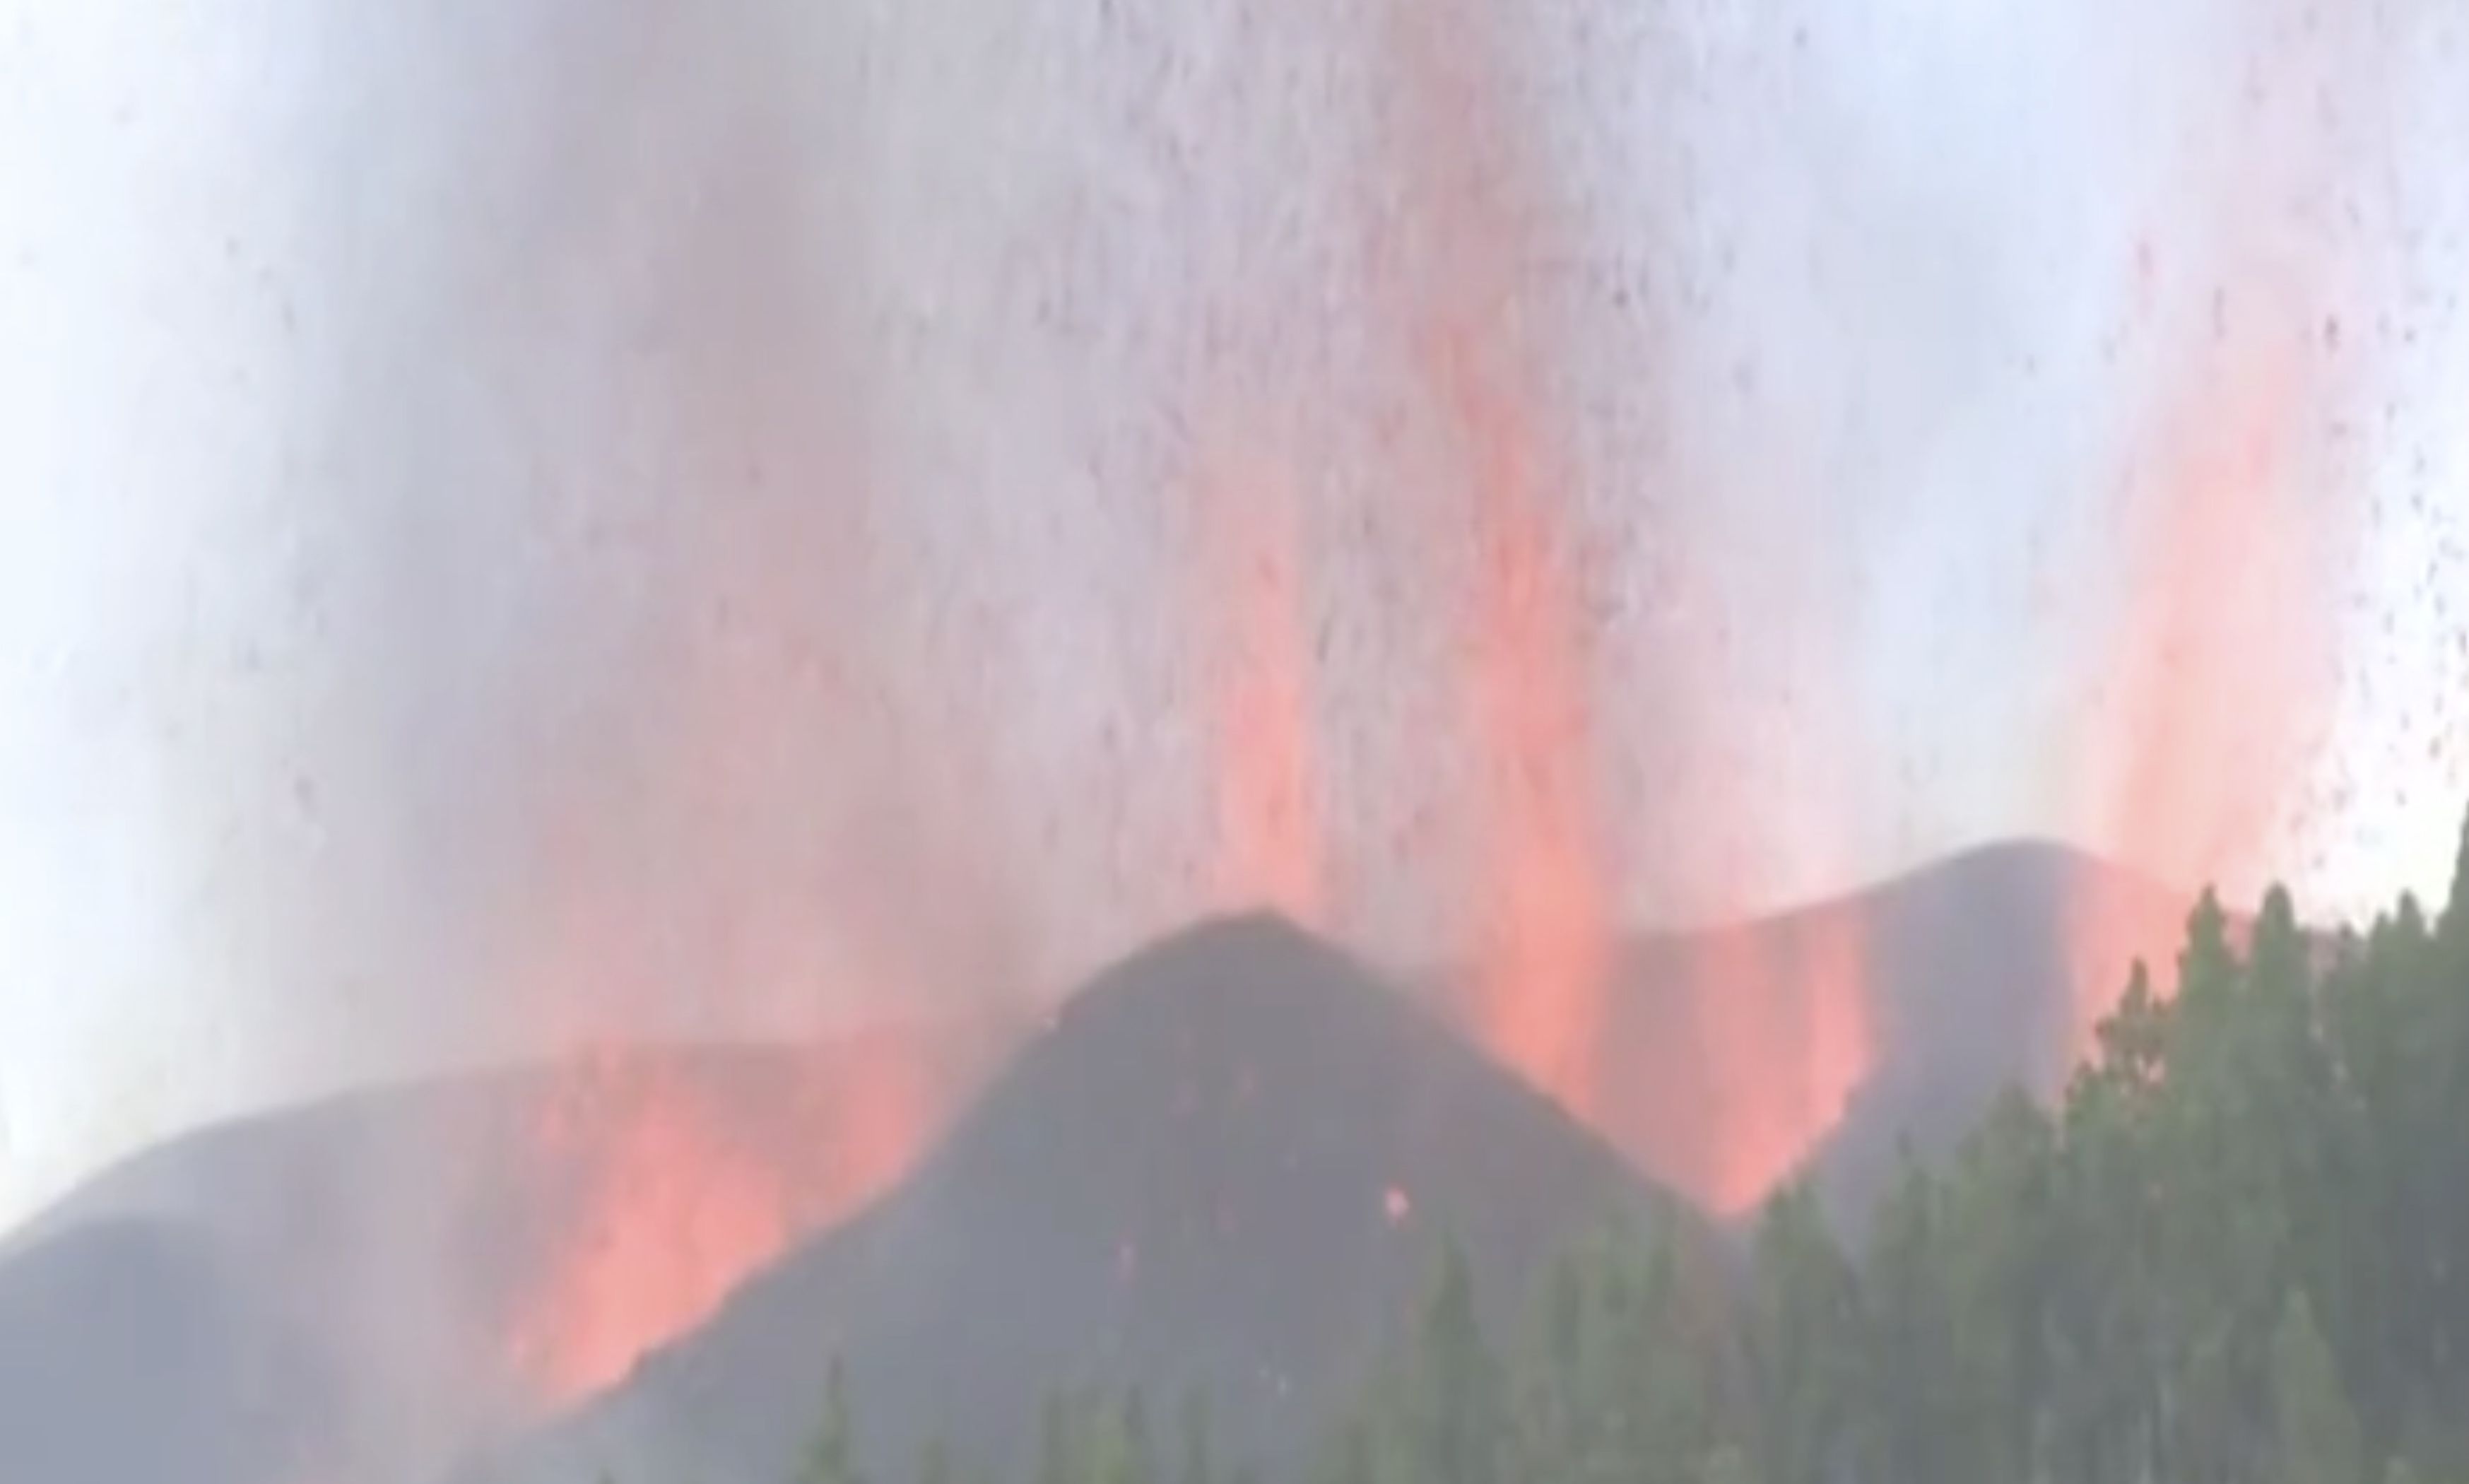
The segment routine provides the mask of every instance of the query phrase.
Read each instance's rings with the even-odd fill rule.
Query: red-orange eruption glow
[[[2215,120],[2228,158],[2203,162],[2200,182],[2172,195],[2167,240],[2198,269],[2162,292],[2165,264],[2148,247],[2139,255],[2137,313],[2179,307],[2157,415],[2134,452],[2149,478],[2134,494],[2145,522],[2130,532],[2134,591],[2101,658],[2113,688],[2096,736],[2081,744],[2091,771],[2093,826],[2104,847],[2183,892],[2212,883],[2240,897],[2258,891],[2301,829],[2306,787],[2333,722],[2340,685],[2340,599],[2361,532],[2363,483],[2342,466],[2341,307],[2355,254],[2326,201],[2344,197],[2355,220],[2358,157],[2387,76],[2388,36],[2362,11],[2310,9],[2296,27],[2267,6],[2250,18],[2253,53],[2228,115]],[[2093,1026],[2115,1005],[2131,957],[2150,959],[2157,988],[2166,993],[2183,917],[2157,929],[2148,907],[2087,901],[2075,911],[2075,1048],[2090,1051]]]
[[[1417,2],[1391,6],[1381,53],[1395,68],[1404,113],[1383,144],[1398,157],[1410,254],[1401,309],[1416,379],[1442,420],[1444,445],[1470,480],[1474,585],[1465,616],[1463,686],[1478,749],[1482,1031],[1496,1053],[1581,1119],[1596,1116],[1610,916],[1589,770],[1594,766],[1586,668],[1561,568],[1560,509],[1571,469],[1535,371],[1545,347],[1529,344],[1517,308],[1541,257],[1547,171],[1522,139],[1504,61],[1513,35],[1481,5]]]
[[[532,1401],[555,1405],[620,1380],[641,1356],[707,1317],[731,1289],[798,1238],[844,1217],[879,1194],[907,1168],[941,1111],[912,1032],[888,1032],[810,1053],[787,1088],[751,1088],[722,1075],[700,1078],[658,1054],[594,1053],[582,1060],[534,1132],[532,1194],[545,1222],[540,1280],[520,1293],[507,1341],[509,1365]]]
[[[950,1109],[950,1094],[929,1073],[929,1057],[913,1030],[888,1028],[838,1066],[822,1065],[807,1078],[802,1089],[800,1125],[828,1150],[828,1175],[818,1191],[818,1217],[827,1222],[867,1203],[906,1173]]]
[[[1599,1046],[1609,943],[1609,915],[1601,861],[1589,834],[1594,820],[1581,776],[1589,763],[1582,678],[1553,580],[1520,427],[1505,408],[1485,409],[1479,403],[1466,409],[1481,447],[1482,623],[1474,663],[1475,701],[1495,793],[1489,865],[1498,917],[1482,964],[1493,1034],[1500,1052],[1581,1118],[1594,1117],[1598,1106]]]
[[[1200,492],[1211,573],[1208,591],[1217,595],[1224,660],[1211,689],[1214,706],[1220,893],[1233,907],[1271,906],[1302,923],[1318,924],[1326,919],[1325,849],[1318,797],[1312,706],[1315,668],[1309,637],[1299,513],[1294,486],[1257,459],[1237,464],[1238,477],[1225,478],[1213,468],[1204,475]]]
[[[2106,848],[2184,891],[2214,883],[2250,891],[2327,724],[2338,679],[2331,666],[2337,580],[2345,539],[2337,499],[2308,485],[2299,458],[2303,425],[2319,392],[2295,343],[2250,354],[2234,368],[2204,375],[2198,392],[2163,414],[2149,520],[2134,536],[2134,588],[2107,662],[2111,698],[2092,751],[2097,825]],[[2069,905],[2075,1055],[2093,1050],[2095,1027],[2114,1007],[2134,958],[2146,959],[2162,992],[2182,925],[2182,905],[2163,911],[2141,893],[2110,890]]]
[[[1695,1071],[1674,1066],[1668,1071],[1688,1078],[1707,1115],[1702,1128],[1674,1128],[1671,1178],[1716,1212],[1729,1216],[1748,1212],[1795,1171],[1842,1117],[1846,1101],[1869,1073],[1875,1053],[1868,988],[1866,923],[1857,909],[1828,908],[1788,920],[1772,939],[1751,932],[1722,932],[1708,939],[1688,969]]]
[[[704,1319],[737,1280],[783,1248],[792,1230],[778,1172],[748,1158],[715,1131],[710,1116],[689,1089],[604,1059],[540,1133],[544,1163],[579,1165],[584,1182],[572,1243],[562,1251],[509,1340],[515,1370],[547,1402],[562,1403],[619,1380],[648,1347]]]

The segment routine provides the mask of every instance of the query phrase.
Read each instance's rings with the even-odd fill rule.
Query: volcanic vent
[[[741,1290],[710,1324],[648,1360],[624,1386],[474,1472],[472,1479],[533,1484],[597,1477],[781,1477],[817,1416],[831,1357],[844,1359],[865,1448],[879,1468],[905,1468],[925,1436],[943,1434],[965,1463],[1024,1467],[1039,1400],[1056,1386],[1144,1384],[1165,1403],[1189,1388],[1207,1392],[1224,1442],[1258,1456],[1306,1436],[1427,1273],[1441,1230],[1459,1239],[1488,1293],[1513,1297],[1538,1264],[1600,1218],[1671,1208],[1608,1148],[1341,952],[1272,916],[1214,920],[1149,948],[1099,976],[1018,1059],[911,1177],[864,1217],[805,1246]]]

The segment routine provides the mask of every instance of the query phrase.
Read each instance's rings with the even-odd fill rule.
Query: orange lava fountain
[[[2254,387],[2199,400],[2191,427],[2171,433],[2191,446],[2168,451],[2167,488],[2138,549],[2147,555],[2112,665],[2119,709],[2102,799],[2108,839],[2130,859],[2150,862],[2180,882],[2212,879],[2251,860],[2273,821],[2287,776],[2279,746],[2296,695],[2274,633],[2225,634],[2211,627],[2226,614],[2255,615],[2275,585],[2262,580],[2267,570],[2284,577],[2295,551],[2286,516],[2272,508],[2282,428],[2296,409],[2285,377],[2274,375]],[[2080,1053],[2093,1049],[2093,1030],[2124,988],[2127,965],[2137,955],[2165,964],[2172,936],[2147,937],[2162,924],[2131,920],[2111,902],[2076,903],[2074,1041]],[[2292,616],[2265,610],[2275,624]]]
[[[1318,800],[1313,721],[1313,664],[1308,630],[1300,517],[1293,484],[1258,459],[1238,463],[1232,477],[1212,464],[1198,484],[1208,569],[1205,591],[1217,595],[1223,661],[1214,685],[1219,894],[1233,907],[1272,906],[1302,924],[1320,924],[1326,918],[1325,846]]]
[[[1547,378],[1569,361],[1540,273],[1573,244],[1540,142],[1515,94],[1521,19],[1484,0],[1389,6],[1373,37],[1382,99],[1395,103],[1362,183],[1375,241],[1375,299],[1386,303],[1410,383],[1438,426],[1438,480],[1464,494],[1463,505],[1432,497],[1419,508],[1429,528],[1469,531],[1473,552],[1454,632],[1452,680],[1477,764],[1470,807],[1476,975],[1473,1032],[1506,1063],[1675,1186],[1727,1212],[1754,1205],[1832,1130],[1874,1058],[1863,924],[1839,913],[1804,922],[1788,951],[1772,956],[1730,938],[1680,970],[1681,998],[1642,1033],[1615,1010],[1635,988],[1618,946],[1599,687],[1606,677],[1583,625],[1574,428]],[[1705,799],[1704,779],[1729,777],[1719,711],[1742,680],[1706,638],[1650,635],[1621,676],[1660,695],[1654,755],[1685,760],[1660,804],[1710,840],[1739,835],[1746,798]]]
[[[2101,654],[2113,689],[2095,735],[2076,744],[2090,772],[2092,829],[2108,850],[2186,891],[2207,884],[2254,893],[2302,834],[2307,780],[2329,737],[2340,685],[2340,599],[2363,532],[2364,489],[2341,461],[2338,198],[2357,212],[2349,129],[2375,117],[2389,40],[2360,12],[2304,11],[2302,16],[2262,7],[2248,40],[2265,49],[2250,60],[2235,114],[2222,124],[2230,159],[2170,203],[2174,238],[2193,237],[2194,263],[2211,275],[2177,284],[2181,303],[2204,295],[2208,313],[2179,326],[2181,340],[2138,461],[2150,475],[2148,520],[2128,535],[2136,563],[2130,601]],[[2081,1053],[2120,994],[2132,958],[2147,958],[2163,993],[2183,921],[2154,922],[2151,908],[2089,901],[2074,912],[2075,1040]],[[2139,260],[2139,312],[2154,308],[2158,272],[2148,245]]]
[[[1871,926],[1857,901],[1808,908],[1750,930],[1719,930],[1701,939],[1676,969],[1683,1007],[1672,1018],[1684,1045],[1655,1070],[1692,1094],[1687,1107],[1661,1110],[1667,1125],[1653,1131],[1657,1171],[1711,1210],[1725,1216],[1744,1216],[1800,1171],[1842,1120],[1849,1100],[1873,1072],[1881,1054],[1870,954]],[[1796,725],[1820,727],[1832,748],[1811,792],[1819,812],[1789,823],[1804,842],[1847,819],[1854,804],[1849,762],[1859,742],[1834,669],[1819,668],[1800,705],[1834,704],[1816,717],[1794,716]],[[1741,840],[1757,818],[1742,769],[1717,768],[1718,786],[1702,789],[1685,818],[1689,838]],[[1705,654],[1679,656],[1698,706],[1699,744],[1739,729],[1742,718],[1712,714],[1728,680]],[[1743,899],[1753,889],[1763,864],[1753,852],[1722,864],[1729,898]]]
[[[1569,243],[1538,124],[1518,102],[1519,20],[1494,0],[1390,0],[1360,41],[1382,116],[1354,190],[1376,260],[1365,305],[1404,376],[1423,462],[1384,472],[1416,505],[1415,534],[1463,533],[1465,548],[1411,554],[1447,595],[1451,738],[1406,761],[1442,779],[1452,741],[1472,756],[1465,865],[1478,1035],[1535,1086],[1717,1210],[1745,1211],[1808,1160],[1879,1057],[1866,922],[1848,909],[1802,914],[1770,949],[1744,935],[1717,935],[1694,963],[1650,1052],[1612,1041],[1625,970],[1605,816],[1604,675],[1584,622],[1578,439],[1550,376],[1571,365],[1535,276]],[[2106,657],[2112,698],[2098,733],[2079,740],[2091,816],[2107,848],[2173,878],[2246,870],[2265,843],[2328,697],[2313,663],[2329,612],[2322,519],[2305,508],[2292,467],[2296,421],[2316,398],[2296,346],[2264,345],[2223,375],[2207,364],[2159,421],[2157,518],[2132,538],[2142,559]],[[796,479],[776,474],[750,527],[692,573],[740,619],[740,634],[683,658],[675,729],[636,762],[655,782],[693,781],[647,832],[713,831],[678,853],[728,876],[698,887],[722,902],[727,975],[797,986],[823,978],[805,920],[812,897],[777,895],[781,879],[827,896],[888,861],[911,867],[887,895],[932,902],[1003,842],[942,850],[944,831],[980,831],[1001,795],[968,728],[876,727],[818,769],[816,739],[841,747],[853,698],[875,639],[863,507],[810,523]],[[751,1144],[701,1088],[604,1065],[576,1086],[577,1113],[542,1130],[544,1163],[583,1171],[572,1228],[510,1342],[519,1365],[552,1398],[609,1383],[802,1232],[849,1210],[906,1169],[949,1101],[913,1048],[891,1046],[810,1080],[811,1101],[790,1122],[831,1156],[813,1170]],[[1300,450],[1201,450],[1192,494],[1210,674],[1204,704],[1215,897],[1337,928],[1311,607]],[[1712,754],[1733,739],[1716,713],[1741,683],[1712,640],[1671,640],[1620,681],[1655,689],[1679,770],[1675,838],[1729,842],[1755,802]],[[804,474],[864,462],[858,452],[808,449],[806,388],[829,378],[793,362],[771,402],[729,383],[740,346],[722,336],[710,381],[683,388],[689,410]],[[2160,949],[2147,905],[2102,897],[2072,904],[2077,1041],[2123,985],[2125,958]],[[809,857],[879,795],[908,811],[851,859]],[[625,923],[576,922],[577,985],[632,949]],[[643,842],[595,834],[581,857],[627,859]],[[830,672],[828,696],[783,686],[799,664]],[[729,333],[764,344],[758,298]],[[932,671],[934,656],[908,655],[884,672]],[[851,797],[817,803],[819,770]],[[890,977],[968,980],[973,966]],[[935,770],[911,777],[931,731]],[[639,900],[634,880],[592,899]],[[939,949],[939,921],[906,935]],[[829,383],[858,401],[862,376]],[[762,241],[796,234],[760,220]]]
[[[1696,1088],[1709,1112],[1701,1130],[1682,1129],[1668,1153],[1673,1179],[1718,1213],[1733,1217],[1752,1210],[1783,1181],[1791,1176],[1841,1117],[1845,1101],[1867,1075],[1873,1058],[1866,967],[1866,925],[1858,910],[1832,907],[1793,919],[1773,943],[1752,933],[1718,933],[1689,972],[1695,1052],[1702,1067]]]
[[[732,1285],[783,1248],[792,1232],[779,1171],[758,1162],[723,1133],[694,1089],[607,1057],[596,1057],[538,1134],[542,1164],[579,1168],[584,1187],[570,1236],[514,1324],[508,1359],[532,1393],[554,1404],[621,1380],[648,1345],[705,1318]]]
[[[1496,1053],[1581,1119],[1596,1114],[1611,916],[1596,826],[1589,684],[1564,572],[1559,508],[1570,469],[1550,428],[1551,407],[1534,378],[1542,347],[1527,344],[1516,310],[1535,266],[1545,175],[1524,149],[1501,67],[1511,37],[1479,3],[1391,6],[1379,46],[1393,67],[1403,116],[1384,143],[1401,169],[1406,230],[1427,250],[1408,267],[1400,309],[1415,378],[1444,418],[1444,443],[1470,482],[1474,571],[1464,639],[1462,688],[1478,747],[1482,1031]]]
[[[523,1394],[537,1403],[559,1404],[618,1381],[648,1349],[707,1318],[731,1289],[801,1236],[845,1217],[882,1192],[908,1167],[948,1099],[920,1075],[927,1058],[911,1035],[889,1032],[808,1054],[787,1086],[755,1088],[693,1075],[654,1054],[598,1051],[583,1057],[539,1120],[523,1163],[532,1171],[542,1263],[540,1279],[522,1289],[508,1323],[507,1362]]]
[[[2137,560],[2129,604],[2114,630],[2106,669],[2111,690],[2101,734],[2083,750],[2094,776],[2092,807],[2106,847],[2183,891],[2208,884],[2252,891],[2330,722],[2336,688],[2337,582],[2353,531],[2340,495],[2313,487],[2300,450],[2322,387],[2306,364],[2304,343],[2293,336],[2247,351],[2233,367],[2198,372],[2195,392],[2161,411],[2148,521],[2130,535]],[[2094,1050],[2096,1026],[2114,1007],[2136,957],[2162,972],[2173,961],[2183,920],[2129,893],[2072,903],[2073,1042],[2078,1055]],[[2166,993],[2170,976],[2156,971],[2156,985]]]
[[[985,874],[1004,859],[977,739],[927,726],[893,685],[894,653],[821,653],[856,631],[863,515],[836,497],[802,503],[790,493],[758,507],[748,526],[708,531],[691,595],[712,594],[725,618],[716,635],[686,624],[645,658],[643,685],[668,680],[671,703],[640,747],[621,803],[588,783],[568,800],[543,868],[560,898],[531,928],[537,963],[516,978],[527,1003],[550,1018],[560,1044],[595,1047],[605,1001],[699,989],[813,1039],[821,1014],[863,1005],[873,1017],[849,1039],[815,1039],[791,1084],[758,1096],[664,1072],[650,1054],[586,1053],[534,1140],[537,1166],[564,1183],[546,1202],[539,1278],[508,1322],[506,1356],[526,1394],[552,1405],[620,1380],[637,1358],[705,1319],[731,1289],[799,1239],[848,1216],[904,1173],[955,1105],[969,1070],[937,1062],[909,1018],[922,985],[958,995],[995,992],[1006,948],[1006,910]]]

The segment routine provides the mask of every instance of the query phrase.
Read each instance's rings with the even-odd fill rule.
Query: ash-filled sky
[[[1183,5],[573,0],[363,8],[284,0],[0,0],[0,1217],[148,1137],[267,1101],[635,1031],[805,1032],[883,1009],[1049,993],[1104,955],[1219,903],[1262,787],[1228,751],[1310,777],[1313,894],[1341,932],[1402,959],[1447,955],[1466,757],[1442,742],[1450,586],[1470,539],[1432,499],[1453,457],[1414,381],[1396,283],[1444,280],[1448,324],[1518,340],[1523,421],[1548,421],[1551,565],[1574,625],[1614,916],[1640,924],[1711,919],[1828,892],[1993,836],[2057,835],[2173,879],[2286,877],[2328,911],[2441,889],[2469,789],[2469,13],[2456,0],[1495,4],[1474,109],[1401,106],[1390,35],[1350,8],[1243,0]],[[1433,209],[1465,154],[1507,175],[1483,212]]]

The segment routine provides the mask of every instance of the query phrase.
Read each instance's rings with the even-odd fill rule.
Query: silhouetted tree
[[[1211,1449],[1209,1400],[1206,1391],[1195,1388],[1187,1393],[1181,1414],[1181,1462],[1177,1477],[1179,1484],[1215,1484],[1213,1462]]]
[[[2332,1356],[2302,1292],[2289,1295],[2272,1344],[2276,1484],[2367,1484],[2364,1450],[2355,1415],[2344,1393]]]
[[[1483,1333],[1475,1308],[1471,1278],[1464,1253],[1453,1241],[1446,1243],[1422,1314],[1405,1403],[1405,1453],[1416,1478],[1425,1484],[1500,1484],[1508,1437],[1508,1414],[1504,1383]]]
[[[799,1475],[799,1484],[863,1484],[864,1477],[855,1460],[853,1430],[842,1361],[835,1356],[827,1373],[823,1421],[808,1449]]]

